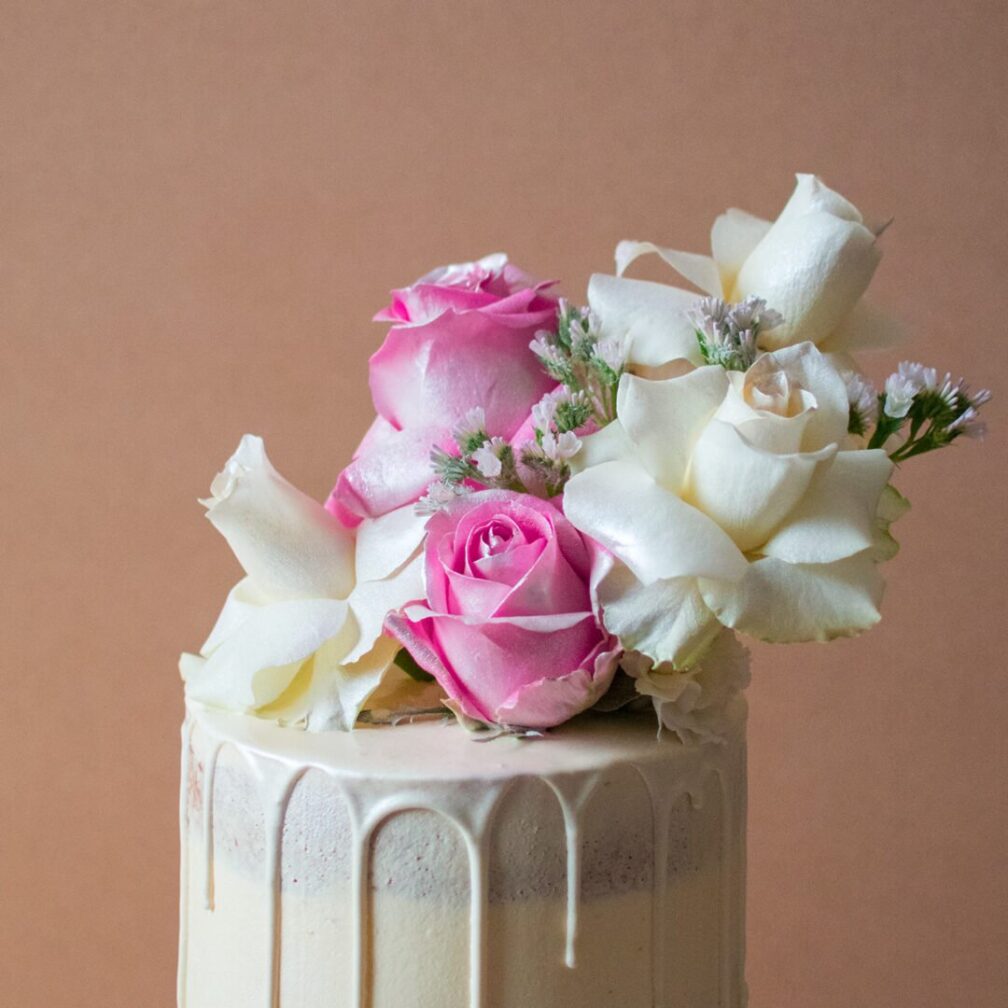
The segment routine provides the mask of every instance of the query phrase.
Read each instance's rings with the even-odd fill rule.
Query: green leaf
[[[406,648],[402,648],[397,654],[394,660],[395,664],[413,679],[419,682],[433,682],[435,677],[419,666],[413,657]]]

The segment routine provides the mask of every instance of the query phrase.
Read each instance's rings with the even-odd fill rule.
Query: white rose
[[[811,174],[798,174],[796,190],[773,224],[734,208],[718,217],[711,231],[711,257],[659,247],[649,242],[623,241],[615,252],[619,275],[640,255],[654,252],[703,292],[733,303],[754,295],[783,316],[783,324],[761,334],[760,345],[765,351],[810,340],[827,353],[890,345],[899,335],[893,323],[861,301],[881,256],[876,233],[866,226],[858,209]],[[628,336],[630,362],[635,371],[656,368],[681,358],[700,365],[694,329],[685,313],[696,295],[665,285],[602,275],[591,277],[588,301],[598,317],[604,336]]]
[[[858,632],[877,622],[882,585],[875,566],[883,548],[878,502],[893,467],[883,450],[839,450],[847,433],[848,403],[844,381],[828,359],[809,342],[761,356],[745,375],[715,366],[698,368],[680,377],[655,382],[625,374],[618,389],[618,421],[586,440],[580,471],[565,487],[564,510],[575,526],[610,549],[621,562],[598,588],[606,625],[627,646],[656,660],[687,667],[703,652],[722,624],[771,641],[822,640]]]
[[[351,728],[362,706],[388,670],[399,646],[381,633],[386,613],[423,594],[420,558],[400,566],[399,556],[414,554],[423,534],[422,521],[408,508],[362,524],[355,532],[346,529],[323,507],[287,482],[270,464],[261,439],[247,434],[212,485],[206,516],[225,537],[247,574],[232,590],[200,655],[183,655],[180,664],[188,696],[201,703],[316,729]]]
[[[682,742],[702,741],[726,742],[738,720],[736,713],[745,703],[743,692],[750,680],[748,653],[730,630],[722,630],[697,664],[687,669],[678,669],[670,664],[656,664],[648,657],[637,652],[627,652],[621,660],[621,668],[634,679],[637,692],[651,698],[661,725],[679,736]]]

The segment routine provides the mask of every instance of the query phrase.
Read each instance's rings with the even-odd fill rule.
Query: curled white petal
[[[878,622],[883,585],[873,550],[866,551],[832,563],[816,564],[791,564],[773,557],[765,557],[751,564],[743,580],[729,583],[700,579],[699,586],[705,601],[724,624],[762,640],[777,642],[822,641],[857,634]]]
[[[642,584],[624,564],[618,562],[599,584],[598,596],[606,629],[617,635],[625,648],[645,654],[656,663],[669,662],[681,667],[690,664],[704,651],[721,628],[699,592],[695,578],[686,577],[660,580],[648,585]]]
[[[687,314],[696,302],[696,294],[662,284],[595,273],[590,279],[588,289],[588,302],[598,321],[600,334],[605,339],[620,343],[631,366],[658,367],[671,361],[683,359],[697,365],[702,363],[694,327]]]
[[[346,598],[354,584],[353,535],[320,505],[286,481],[270,463],[261,438],[245,434],[237,450],[211,484],[211,497],[203,501],[210,521],[224,536],[244,569],[260,588],[278,599],[315,598]]]

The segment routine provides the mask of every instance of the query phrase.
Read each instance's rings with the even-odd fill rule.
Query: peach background
[[[996,388],[991,439],[908,464],[897,481],[916,506],[898,528],[905,552],[890,566],[886,622],[869,636],[828,647],[757,648],[751,702],[750,986],[752,1008],[1002,1006],[1008,993],[1006,864],[1005,491],[1007,247],[1006,12],[1002,2],[604,2],[145,2],[2,0],[0,55],[0,260],[3,703],[0,850],[0,1001],[23,1008],[164,1006],[172,1003],[176,918],[177,651],[199,645],[237,568],[194,502],[246,429],[265,435],[275,462],[293,482],[322,497],[370,419],[365,360],[382,333],[367,321],[389,289],[439,263],[502,248],[531,270],[560,278],[575,298],[621,237],[651,237],[702,251],[712,216],[731,203],[772,216],[790,192],[793,170],[817,171],[873,216],[894,215],[873,297],[910,323],[914,354]],[[869,362],[881,378],[893,357]]]

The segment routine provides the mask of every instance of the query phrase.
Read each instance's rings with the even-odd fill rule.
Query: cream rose
[[[580,471],[565,487],[564,508],[573,525],[608,548],[621,561],[599,586],[605,624],[629,648],[682,668],[697,660],[723,624],[762,639],[777,641],[822,640],[858,632],[877,622],[882,585],[876,567],[882,548],[878,504],[893,466],[883,450],[840,450],[847,434],[848,402],[844,381],[828,359],[809,342],[763,355],[746,373],[728,372],[717,366],[698,368],[680,377],[655,382],[625,374],[619,387],[616,423],[586,440]]]
[[[616,249],[617,276],[594,275],[589,286],[589,301],[606,336],[628,339],[630,364],[637,370],[660,367],[680,358],[700,365],[694,329],[686,314],[696,295],[666,285],[622,278],[621,274],[639,256],[654,252],[692,284],[711,295],[734,303],[756,295],[783,316],[784,323],[762,334],[760,345],[765,351],[810,340],[827,353],[890,345],[898,337],[894,324],[861,300],[881,257],[876,231],[865,225],[858,209],[811,174],[799,174],[793,195],[773,224],[734,208],[718,217],[711,231],[711,257],[660,247],[649,242],[623,241]]]
[[[211,486],[211,497],[203,502],[209,519],[224,536],[247,574],[233,589],[200,655],[183,654],[180,665],[188,697],[205,704],[315,729],[351,729],[359,711],[390,668],[399,645],[381,633],[385,615],[423,591],[419,558],[399,567],[399,557],[415,552],[423,535],[422,521],[407,508],[347,530],[318,503],[295,488],[272,467],[261,439],[247,434]]]

